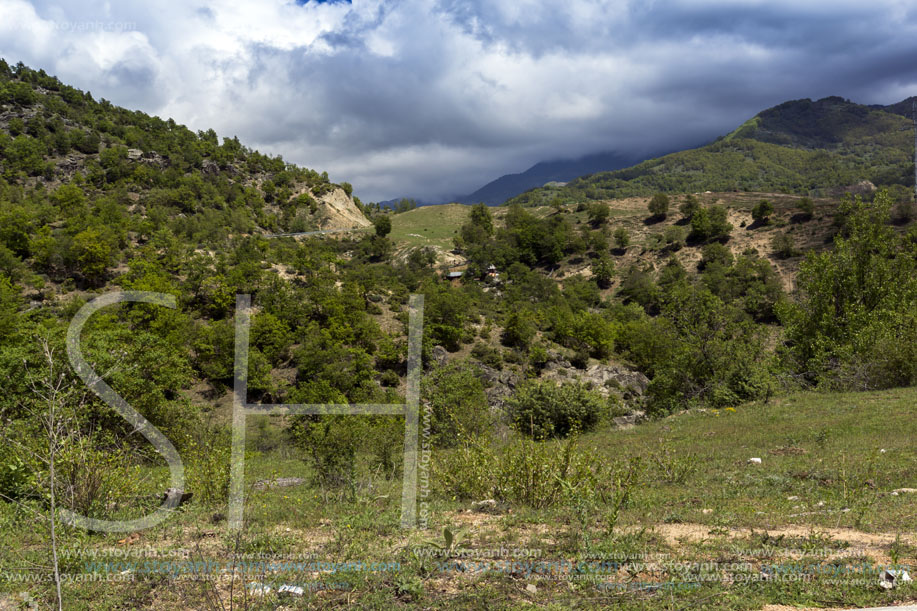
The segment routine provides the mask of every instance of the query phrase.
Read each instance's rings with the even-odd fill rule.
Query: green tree
[[[668,212],[670,201],[668,195],[660,192],[655,194],[651,199],[648,205],[649,211],[653,217],[662,219],[666,218]]]
[[[699,202],[696,196],[692,194],[688,194],[686,197],[684,202],[679,206],[679,210],[683,216],[685,218],[690,220],[698,210],[700,206]]]
[[[615,268],[614,264],[607,255],[602,255],[594,265],[594,274],[597,284],[604,289],[610,287],[614,274]]]
[[[888,224],[891,201],[886,191],[880,191],[872,202],[847,198],[840,205],[840,214],[846,220],[842,232],[835,237],[833,250],[817,253],[809,251],[797,276],[798,298],[796,302],[778,305],[778,314],[785,327],[789,345],[787,351],[793,367],[813,381],[844,388],[873,388],[917,383],[917,250],[908,236],[900,236]]]
[[[696,242],[705,242],[711,240],[723,239],[728,238],[733,226],[727,222],[727,209],[722,206],[700,207],[692,218],[690,223],[691,229],[689,239]]]
[[[432,408],[432,434],[434,444],[441,447],[453,447],[471,439],[489,432],[493,424],[494,419],[488,403],[479,371],[467,362],[451,362],[441,367],[437,367],[423,378],[421,389],[422,400]]]
[[[103,278],[112,259],[112,248],[97,229],[89,228],[74,236],[73,245],[80,272],[90,281],[97,282]]]
[[[548,380],[528,381],[516,389],[516,393],[505,403],[513,419],[514,427],[521,432],[537,439],[545,439],[555,437],[566,437],[572,433],[589,431],[596,426],[606,408],[606,402],[598,393],[588,390],[585,385],[574,383],[559,385]]]
[[[610,216],[611,212],[610,208],[607,203],[601,202],[596,202],[589,205],[587,212],[590,223],[594,226],[598,227],[606,222]]]
[[[802,215],[805,220],[810,220],[814,215],[815,207],[813,201],[808,197],[802,197],[797,203],[797,208],[801,211]]]
[[[390,216],[386,214],[380,214],[373,219],[373,223],[376,236],[383,238],[387,236],[392,231],[392,222]]]
[[[618,227],[614,232],[613,237],[615,244],[619,249],[623,250],[627,248],[630,244],[630,235],[626,228],[622,227]]]
[[[774,212],[774,206],[767,200],[761,200],[752,208],[752,218],[757,223],[768,224],[771,216]]]
[[[502,336],[502,343],[507,346],[526,349],[534,337],[537,331],[531,312],[527,310],[514,309],[507,318]]]
[[[769,392],[772,384],[763,330],[753,323],[736,315],[735,311],[706,289],[686,288],[668,295],[662,310],[662,325],[654,331],[662,334],[667,350],[656,358],[653,378],[648,390],[650,411],[664,413],[694,405],[706,404],[715,407],[724,407],[764,396]]]
[[[416,200],[408,198],[403,198],[394,205],[392,209],[394,214],[398,214],[410,211],[417,208],[418,204]]]
[[[480,228],[489,236],[494,233],[493,218],[488,206],[482,203],[479,203],[472,206],[469,219],[471,224]]]
[[[18,288],[11,281],[7,276],[0,274],[0,338],[0,342],[11,336],[16,329],[17,325],[17,314],[21,301]]]
[[[791,235],[787,232],[782,232],[775,235],[772,240],[771,245],[777,256],[783,259],[789,258],[797,255],[798,253]]]

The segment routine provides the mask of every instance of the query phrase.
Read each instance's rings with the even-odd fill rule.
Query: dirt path
[[[739,538],[766,533],[771,537],[798,537],[805,538],[815,535],[826,537],[832,541],[848,543],[849,547],[839,551],[837,555],[849,556],[856,554],[868,555],[880,562],[890,562],[888,555],[889,548],[895,543],[896,534],[878,533],[868,533],[852,529],[809,526],[789,526],[769,529],[731,528],[721,532],[708,525],[688,523],[678,524],[658,524],[651,527],[653,531],[660,535],[668,544],[675,546],[688,542],[692,543],[721,536]],[[904,532],[901,536],[901,542],[913,545],[917,542],[917,534]],[[774,552],[780,554],[780,549],[775,547]]]

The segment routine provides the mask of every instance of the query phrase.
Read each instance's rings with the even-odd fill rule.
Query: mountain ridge
[[[647,195],[657,192],[671,193],[713,191],[763,191],[817,195],[827,194],[833,189],[865,182],[890,189],[897,198],[905,198],[913,187],[913,136],[906,112],[913,98],[892,105],[877,107],[858,104],[837,96],[832,96],[813,101],[809,98],[788,101],[760,112],[734,130],[710,144],[648,160],[628,168],[580,177],[561,187],[535,188],[508,201],[525,205],[544,205],[556,199],[566,203]]]

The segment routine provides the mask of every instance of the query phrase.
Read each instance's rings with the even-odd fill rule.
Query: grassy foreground
[[[638,459],[640,472],[624,510],[612,528],[603,513],[584,512],[576,503],[537,509],[501,503],[479,507],[444,494],[433,479],[428,529],[405,532],[398,527],[401,480],[368,472],[351,491],[328,491],[306,484],[260,490],[250,486],[244,533],[236,537],[227,530],[224,508],[191,502],[160,526],[131,535],[64,533],[61,545],[66,609],[180,608],[430,608],[563,608],[682,609],[764,609],[768,604],[840,609],[917,599],[912,583],[882,590],[876,571],[889,564],[911,567],[917,563],[917,494],[894,490],[917,487],[916,420],[917,388],[882,392],[835,394],[802,393],[727,410],[685,413],[625,430],[601,429],[576,441],[610,463]],[[47,535],[26,506],[4,505],[0,533],[0,609],[53,602]],[[252,447],[246,467],[248,483],[280,477],[311,477],[299,449],[268,440],[279,433],[276,423],[251,423]],[[302,595],[277,592],[284,584],[302,587]]]

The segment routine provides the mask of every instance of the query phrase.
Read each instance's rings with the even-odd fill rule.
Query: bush
[[[231,452],[229,429],[208,428],[204,427],[187,443],[186,458],[187,477],[186,488],[195,495],[194,500],[207,505],[218,505],[224,503],[228,494],[230,478]]]
[[[599,287],[605,289],[609,288],[613,279],[615,270],[614,264],[607,255],[603,255],[593,266],[593,270],[594,276]]]
[[[752,217],[755,222],[763,224],[767,224],[771,215],[774,213],[774,206],[767,200],[762,200],[752,208]]]
[[[507,408],[516,429],[536,439],[544,439],[554,437],[566,437],[572,433],[589,431],[596,426],[606,407],[606,401],[598,394],[587,389],[584,384],[574,383],[559,385],[551,381],[538,380],[525,383],[518,388],[516,394],[506,402]]]
[[[796,248],[792,237],[786,232],[777,234],[773,237],[771,245],[778,257],[785,259],[795,256],[799,254]]]
[[[434,444],[444,448],[454,446],[474,436],[483,434],[489,431],[494,422],[478,369],[465,362],[454,362],[435,369],[424,377],[421,388],[424,406],[428,406],[432,413],[431,431]]]
[[[804,219],[809,220],[814,216],[815,207],[813,201],[808,197],[802,197],[797,203],[797,207],[801,212]]]
[[[374,228],[376,236],[383,238],[391,232],[392,226],[392,222],[390,216],[386,214],[379,214],[373,221]]]
[[[707,208],[699,208],[690,221],[691,231],[689,239],[696,242],[702,242],[728,238],[733,226],[727,222],[727,212],[724,206],[714,206]]]
[[[679,210],[683,216],[685,218],[690,220],[700,207],[697,197],[692,194],[688,194],[686,197],[684,202],[679,206]]]
[[[509,347],[527,348],[537,331],[532,314],[527,310],[515,310],[510,313],[507,319],[502,337],[502,344]]]
[[[619,227],[614,231],[613,238],[616,246],[620,249],[625,249],[629,246],[631,242],[629,232],[623,227]]]
[[[673,225],[666,228],[663,233],[663,239],[667,247],[674,251],[680,250],[684,244],[685,239],[685,235],[681,227]]]
[[[648,207],[649,211],[654,218],[664,219],[667,215],[670,201],[668,196],[663,193],[656,193],[649,202]]]
[[[663,310],[661,320],[653,331],[658,335],[657,342],[665,348],[662,354],[649,356],[654,360],[653,378],[648,390],[649,398],[648,408],[651,412],[662,413],[696,405],[723,407],[765,396],[770,390],[771,381],[764,334],[759,327],[743,318],[741,314],[705,289],[686,288],[669,296]]]
[[[641,466],[638,461],[614,462],[599,459],[593,452],[581,450],[573,438],[565,442],[541,442],[524,439],[518,439],[500,449],[478,440],[444,456],[441,461],[434,461],[434,476],[442,485],[443,492],[450,497],[465,499],[491,498],[500,502],[517,504],[537,508],[580,505],[584,501],[607,508],[606,525],[613,528],[619,511],[627,505],[631,491],[641,478]]]
[[[603,224],[610,217],[610,209],[607,203],[596,202],[589,205],[588,210],[588,215],[590,223],[596,226]]]

